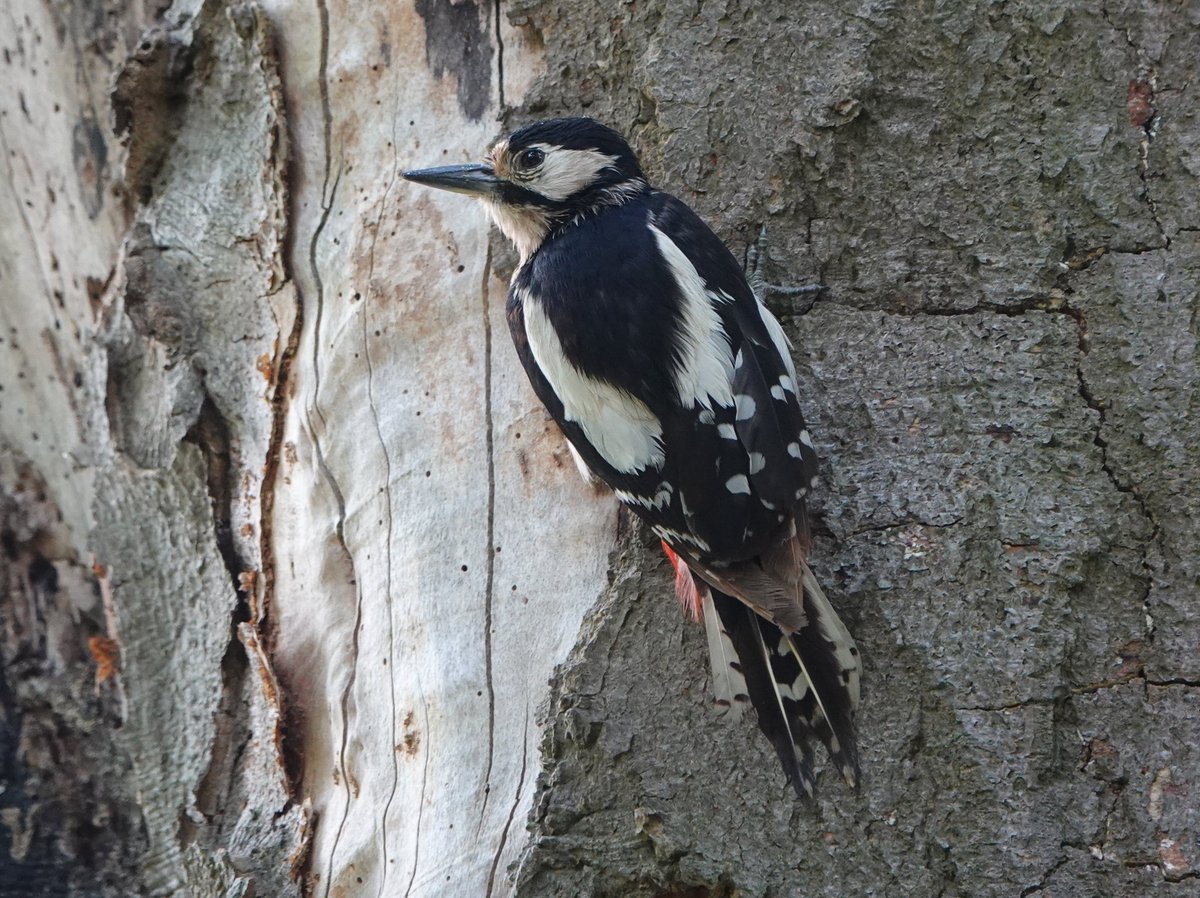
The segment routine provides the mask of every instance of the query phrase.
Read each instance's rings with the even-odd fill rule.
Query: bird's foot
[[[747,246],[744,271],[755,297],[765,304],[768,296],[796,297],[801,296],[814,296],[826,291],[828,287],[823,284],[812,284],[797,286],[771,284],[766,280],[765,271],[767,262],[768,232],[766,224],[763,224],[756,240]]]

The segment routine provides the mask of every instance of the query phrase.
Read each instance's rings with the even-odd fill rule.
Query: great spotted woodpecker
[[[494,145],[484,162],[404,172],[409,181],[477,196],[521,256],[506,301],[512,338],[534,389],[587,467],[653,529],[675,567],[678,598],[706,626],[717,705],[738,714],[748,700],[798,794],[813,794],[813,743],[823,741],[835,766],[852,787],[859,781],[854,716],[859,703],[861,664],[856,645],[805,563],[810,541],[804,499],[815,481],[818,461],[797,398],[797,379],[786,336],[722,241],[681,201],[648,185],[635,155],[622,135],[588,118],[563,118],[527,124]]]

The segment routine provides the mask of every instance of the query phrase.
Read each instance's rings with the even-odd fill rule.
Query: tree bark
[[[391,5],[179,0],[174,5],[12,1],[0,17],[0,148],[5,162],[0,263],[0,896],[494,896],[1189,895],[1200,876],[1200,600],[1196,312],[1200,298],[1200,128],[1193,95],[1200,22],[1187,4],[640,3],[422,0]],[[402,168],[474,159],[503,130],[534,118],[584,113],[627,133],[654,183],[688,201],[736,249],[769,225],[773,280],[827,285],[816,299],[769,298],[795,343],[803,404],[824,459],[813,564],[864,652],[863,785],[856,795],[827,773],[815,802],[796,802],[753,721],[727,722],[710,711],[703,633],[677,613],[668,571],[637,524],[580,481],[561,438],[530,392],[507,338],[502,299],[516,259],[467,199],[411,189]]]

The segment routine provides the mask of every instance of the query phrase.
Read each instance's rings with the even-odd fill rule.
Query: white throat
[[[520,257],[520,264],[524,264],[543,242],[550,228],[549,212],[533,206],[514,208],[496,200],[486,199],[485,203],[489,216],[516,248]]]

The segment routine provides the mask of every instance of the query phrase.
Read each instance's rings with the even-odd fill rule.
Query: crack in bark
[[[1144,498],[1133,486],[1124,482],[1112,465],[1108,453],[1108,442],[1103,435],[1107,419],[1107,406],[1096,397],[1087,381],[1082,364],[1083,358],[1090,350],[1086,319],[1082,312],[1066,305],[1064,310],[1075,319],[1079,332],[1079,356],[1075,367],[1079,394],[1087,406],[1097,414],[1097,421],[1092,441],[1099,451],[1101,468],[1115,490],[1132,498],[1140,513],[1150,526],[1150,533],[1143,542],[1140,563],[1145,578],[1145,588],[1141,597],[1144,616],[1144,636],[1153,644],[1155,630],[1150,605],[1150,596],[1153,589],[1154,578],[1150,557],[1152,548],[1157,542],[1161,531],[1159,524]]]
[[[378,204],[379,210],[372,233],[365,289],[368,297],[362,308],[362,333],[363,353],[367,370],[367,391],[368,403],[375,431],[385,463],[386,555],[385,593],[389,609],[388,655],[391,710],[391,726],[390,745],[397,746],[396,718],[398,713],[395,687],[395,626],[390,607],[392,597],[394,516],[392,496],[393,464],[383,432],[374,396],[374,369],[370,346],[368,320],[374,288],[374,271],[378,236],[387,207],[387,200],[396,182],[399,168],[398,150],[396,144],[398,113],[394,110],[391,131],[392,163],[388,181]],[[392,783],[384,808],[381,823],[381,838],[384,875],[380,885],[381,891],[386,884],[389,869],[388,816],[399,785],[399,765],[394,749],[392,755]]]
[[[1200,680],[1193,680],[1180,677],[1156,680],[1147,678],[1145,681],[1146,685],[1165,688],[1175,686],[1181,686],[1187,688],[1200,688]]]
[[[304,409],[305,424],[312,443],[317,469],[333,494],[338,514],[335,526],[335,538],[346,554],[356,591],[354,624],[351,636],[349,676],[338,703],[343,725],[338,752],[338,768],[343,778],[346,801],[329,849],[327,870],[331,871],[349,815],[353,794],[351,779],[346,764],[349,734],[349,708],[350,696],[356,682],[360,652],[359,637],[363,611],[362,589],[354,565],[354,557],[347,543],[344,530],[346,511],[344,495],[324,456],[318,431],[313,427],[312,414],[316,415],[324,428],[327,423],[320,406],[321,369],[319,364],[324,301],[324,284],[317,258],[317,250],[336,198],[342,172],[340,167],[333,173],[332,154],[332,116],[328,85],[329,15],[325,0],[315,0],[319,21],[320,42],[318,78],[323,126],[323,170],[321,215],[307,246],[306,260],[315,290],[314,302],[316,307],[313,323],[312,367],[313,385],[311,405]],[[329,898],[333,876],[326,876],[324,895]]]
[[[1200,870],[1189,870],[1185,872],[1174,873],[1168,872],[1165,861],[1160,857],[1154,858],[1135,858],[1125,859],[1121,861],[1122,866],[1128,869],[1137,869],[1152,867],[1157,869],[1164,882],[1171,884],[1177,884],[1186,880],[1200,879]]]
[[[1140,126],[1143,132],[1139,144],[1139,154],[1138,177],[1142,184],[1142,191],[1148,211],[1162,241],[1162,245],[1157,249],[1170,249],[1171,241],[1159,216],[1157,204],[1150,189],[1150,165],[1149,160],[1151,144],[1156,137],[1161,123],[1161,116],[1154,104],[1157,93],[1157,67],[1145,61],[1148,57],[1146,51],[1137,45],[1128,29],[1119,28],[1113,20],[1107,7],[1101,7],[1101,16],[1114,32],[1122,36],[1126,45],[1134,54],[1142,70],[1140,83],[1145,85],[1147,92],[1145,102],[1150,114]]]
[[[420,795],[417,806],[417,817],[414,829],[413,866],[407,886],[404,894],[405,898],[409,898],[416,878],[420,858],[421,830],[427,785],[430,752],[429,745],[431,739],[422,740],[424,756]],[[422,719],[425,734],[429,734],[428,707],[418,671],[416,675],[418,690],[422,706]],[[386,881],[386,871],[384,875]]]
[[[489,870],[486,898],[491,898],[493,893],[497,868],[505,847],[508,835],[521,800],[528,764],[528,705],[526,705],[523,729],[522,765],[516,790],[512,804]]]
[[[334,203],[342,172],[340,165],[330,184],[332,168],[332,118],[328,81],[329,21],[328,9],[325,0],[315,0],[319,18],[320,43],[318,81],[322,111],[324,168],[322,186],[322,204],[321,215],[309,243],[307,259],[310,273],[316,289],[316,315],[314,321],[313,352],[312,361],[314,382],[312,407],[325,427],[326,421],[319,402],[320,384],[320,367],[319,362],[321,326],[323,317],[324,285],[317,259],[317,250],[320,239],[326,226]],[[315,443],[320,443],[317,434],[309,427]]]
[[[397,708],[395,673],[395,621],[391,613],[393,570],[393,551],[394,520],[392,494],[393,464],[382,429],[373,391],[374,371],[368,325],[370,301],[363,304],[361,317],[363,350],[367,374],[367,399],[372,421],[384,460],[384,497],[386,513],[385,574],[385,598],[388,611],[388,647],[390,702],[390,736],[392,771],[392,784],[382,811],[381,836],[384,874],[380,885],[381,891],[386,884],[389,867],[389,851],[387,835],[388,816],[399,785],[399,764],[395,747],[398,741],[396,728]],[[370,290],[370,278],[366,289]]]
[[[348,721],[350,697],[357,679],[359,651],[359,632],[361,627],[363,606],[362,591],[355,576],[356,594],[355,614],[351,639],[350,653],[351,657],[350,672],[339,700],[339,708],[342,720],[342,728],[338,750],[338,762],[335,772],[340,772],[345,795],[345,804],[333,838],[330,847],[324,895],[328,898],[332,884],[333,859],[335,858],[349,816],[350,808],[354,796],[350,777],[347,768],[347,756],[350,726]]]
[[[236,597],[230,618],[230,631],[220,666],[221,696],[214,712],[213,735],[205,770],[194,788],[194,802],[208,826],[220,826],[219,819],[232,792],[241,758],[253,735],[247,709],[241,699],[249,666],[245,650],[238,636],[239,625],[251,621],[250,587],[241,576],[251,568],[238,552],[233,539],[232,525],[235,468],[232,455],[232,436],[228,420],[222,415],[211,394],[205,391],[198,417],[183,439],[198,448],[204,458],[206,489],[209,498],[215,542]],[[179,826],[179,844],[185,847],[200,838],[201,827],[184,815]]]
[[[494,4],[495,20],[495,34],[497,54],[497,77],[499,113],[503,117],[507,106],[504,89],[504,45],[501,30],[502,20],[501,16],[502,0],[495,0]]]
[[[1040,892],[1044,891],[1046,881],[1061,868],[1069,862],[1069,858],[1066,854],[1062,854],[1052,865],[1046,872],[1041,875],[1036,883],[1024,889],[1020,893],[1020,898],[1026,898]],[[1059,847],[1069,847],[1064,845]]]
[[[960,516],[944,523],[938,523],[912,518],[887,523],[867,525],[853,530],[846,534],[845,539],[850,539],[868,533],[878,533],[896,529],[902,529],[913,526],[940,529],[946,529],[958,526],[965,522],[965,517]]]
[[[492,357],[493,353],[490,308],[489,282],[492,271],[492,248],[489,240],[481,286],[484,345],[484,398],[487,495],[484,625],[484,647],[485,677],[488,702],[488,761],[484,776],[484,794],[479,817],[479,827],[481,829],[490,794],[490,779],[494,763],[495,695],[493,675],[493,620],[495,553],[495,476]]]
[[[293,381],[293,366],[298,355],[305,317],[297,287],[293,323],[277,361],[271,396],[271,425],[260,488],[259,553],[261,584],[261,607],[251,607],[251,622],[260,640],[265,658],[273,657],[274,629],[269,624],[275,598],[275,556],[273,544],[273,531],[277,476],[284,451],[284,436],[290,403],[289,396]],[[294,249],[294,229],[288,226],[296,214],[295,198],[289,188],[289,168],[285,166],[279,171],[282,208],[286,211],[279,225],[283,230],[280,239],[280,261],[285,282],[295,283],[292,261]],[[300,781],[303,764],[300,747],[288,737],[291,721],[285,693],[281,689],[278,696],[280,718],[286,723],[280,729],[280,748],[289,795],[295,796],[295,784]],[[285,139],[286,123],[282,106],[278,110],[279,119],[273,134],[275,142],[271,155],[276,160]],[[280,283],[275,292],[284,288]]]
[[[1032,696],[1014,701],[988,705],[952,706],[954,712],[1001,712],[1022,709],[1033,706],[1056,705],[1071,697],[1094,694],[1106,690],[1133,686],[1143,689],[1150,686],[1162,688],[1176,687],[1191,688],[1200,688],[1200,681],[1191,680],[1184,678],[1170,678],[1157,680],[1146,678],[1139,672],[1128,676],[1092,683],[1074,685],[1069,687],[1069,694],[1056,696]]]
[[[232,457],[231,431],[228,422],[218,408],[211,394],[206,390],[196,419],[183,440],[195,445],[204,457],[206,470],[206,486],[211,508],[215,541],[233,588],[238,597],[239,613],[245,613],[245,620],[249,620],[246,593],[240,575],[248,569],[246,561],[240,557],[234,543],[232,529],[234,463]]]

